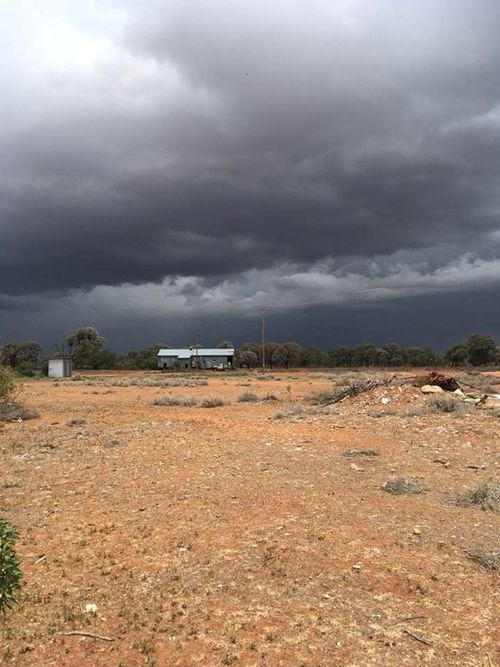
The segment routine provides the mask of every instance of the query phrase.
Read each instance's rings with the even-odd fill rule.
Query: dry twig
[[[402,629],[402,632],[410,637],[415,640],[426,645],[431,646],[432,642],[428,640],[413,633],[407,629]]]
[[[110,642],[115,640],[113,637],[102,636],[91,632],[75,630],[73,631],[60,632],[59,634],[66,636],[83,636]]]

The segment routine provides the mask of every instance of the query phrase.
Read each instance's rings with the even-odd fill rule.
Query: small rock
[[[413,530],[413,534],[417,535],[421,535],[421,529],[417,527],[416,526]]]
[[[98,608],[96,604],[92,603],[87,603],[85,606],[85,613],[89,613],[96,614],[98,610]]]
[[[421,392],[425,394],[433,394],[444,393],[444,390],[440,387],[436,385],[425,385],[421,387]]]

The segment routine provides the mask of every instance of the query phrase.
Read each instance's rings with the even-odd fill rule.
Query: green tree
[[[0,349],[0,364],[7,366],[22,373],[33,374],[38,367],[40,357],[42,349],[39,343],[35,341],[19,341],[21,342],[8,343]]]
[[[256,353],[251,350],[241,350],[238,355],[238,362],[241,367],[254,368],[258,362],[258,358]]]
[[[497,350],[496,345],[492,337],[485,335],[476,334],[468,338],[466,342],[470,363],[475,366],[480,366],[495,363]]]
[[[446,349],[444,356],[447,365],[452,367],[459,366],[463,366],[467,364],[469,353],[468,347],[462,343],[460,344],[456,344],[451,346]]]
[[[301,365],[303,350],[302,346],[297,343],[293,342],[288,342],[283,345],[286,352],[286,360],[285,365],[287,369],[289,368],[298,367]]]
[[[346,346],[339,346],[341,347],[330,349],[328,352],[328,357],[329,355],[331,365],[335,367],[348,367],[351,365],[352,355],[352,351]]]
[[[306,367],[315,368],[322,367],[330,365],[330,360],[329,356],[317,348],[313,347],[309,347],[304,350],[303,355],[303,365]]]
[[[352,358],[351,362],[353,366],[361,366],[365,367],[372,366],[376,364],[377,356],[377,350],[376,346],[372,343],[365,343],[360,345],[353,350]]]
[[[262,346],[259,344],[251,342],[247,342],[242,344],[239,349],[240,354],[245,351],[250,351],[254,353],[257,357],[257,361],[258,365],[262,365]]]
[[[72,334],[67,336],[66,340],[75,368],[82,369],[92,369],[100,367],[99,364],[102,360],[99,355],[103,349],[104,339],[94,327],[80,327]]]
[[[271,368],[276,367],[280,367],[282,368],[287,366],[288,355],[286,347],[282,344],[273,343],[270,352],[270,364]]]
[[[234,349],[234,345],[231,341],[227,340],[222,340],[217,344],[217,348],[222,349]]]

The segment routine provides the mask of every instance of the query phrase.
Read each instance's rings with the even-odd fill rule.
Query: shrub
[[[201,404],[201,407],[206,408],[211,408],[220,407],[224,405],[224,401],[219,397],[215,396],[208,396],[203,399],[203,400]]]
[[[258,396],[254,393],[250,392],[243,392],[238,398],[238,402],[252,402],[254,403],[259,401],[259,400]]]
[[[20,562],[15,551],[14,546],[18,536],[15,528],[7,521],[0,520],[0,613],[4,612],[14,604],[16,591],[20,588],[21,573],[19,568]]]
[[[178,406],[189,407],[197,405],[197,401],[195,398],[186,396],[165,396],[154,401],[154,405],[161,406]]]
[[[473,408],[473,404],[466,403],[457,398],[453,398],[445,394],[434,394],[426,397],[424,405],[408,409],[405,413],[408,416],[420,416],[444,414],[449,414],[462,415],[470,412]]]
[[[0,367],[0,404],[4,404],[9,403],[13,399],[15,392],[15,386],[11,372],[7,369],[3,367]]]
[[[492,479],[464,494],[457,497],[457,504],[462,506],[475,505],[480,507],[484,510],[488,510],[496,512],[500,512],[500,482],[496,480]]]
[[[12,422],[21,420],[23,421],[38,418],[39,414],[36,410],[26,407],[19,403],[0,403],[0,421]]]
[[[308,402],[314,405],[324,405],[332,402],[336,396],[338,392],[337,390],[327,390],[323,391],[315,392],[307,398]]]
[[[484,568],[490,571],[496,571],[500,570],[500,548],[498,544],[490,547],[490,545],[477,547],[471,550],[465,550],[465,552],[469,558]]]
[[[418,483],[410,481],[403,477],[399,476],[388,481],[381,487],[383,490],[394,495],[415,494],[421,494],[425,489]]]

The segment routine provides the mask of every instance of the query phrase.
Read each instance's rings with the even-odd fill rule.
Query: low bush
[[[386,482],[381,488],[385,491],[394,495],[419,494],[423,492],[426,489],[418,483],[408,480],[402,476],[398,476]]]
[[[474,408],[474,404],[466,403],[458,398],[453,398],[445,394],[432,394],[427,396],[423,405],[408,409],[404,414],[407,416],[421,416],[445,414],[453,414],[457,416],[463,415],[471,412]]]
[[[469,558],[485,569],[491,571],[496,571],[500,570],[500,545],[497,545],[491,546],[490,545],[484,546],[480,546],[469,550],[465,550],[465,552]]]
[[[0,614],[3,613],[13,605],[16,600],[15,596],[20,587],[21,574],[20,567],[20,561],[14,549],[18,535],[16,529],[8,521],[0,520]]]
[[[14,397],[16,389],[12,374],[8,368],[0,367],[0,405],[8,403],[12,401]]]
[[[372,457],[375,456],[379,456],[379,452],[374,449],[363,449],[359,450],[355,449],[348,449],[343,452],[343,456],[348,457],[364,456],[368,456]]]
[[[339,391],[335,389],[336,390],[327,390],[316,392],[309,396],[305,399],[310,403],[314,405],[324,405],[333,401]]]
[[[259,400],[258,396],[254,393],[250,392],[243,392],[238,398],[238,402],[252,402],[254,403],[259,401]]]
[[[0,403],[0,421],[10,422],[22,420],[23,421],[38,418],[40,414],[34,409],[25,407],[25,406],[19,403]]]
[[[197,405],[197,401],[195,398],[187,396],[165,396],[154,401],[154,405],[159,406],[176,406],[191,407]]]
[[[215,396],[207,396],[202,400],[201,407],[206,408],[214,408],[223,406],[225,404],[223,400],[219,397]]]
[[[500,510],[500,482],[496,480],[492,479],[457,497],[456,504],[463,506],[470,506],[474,505],[479,507],[484,510],[499,512]]]

